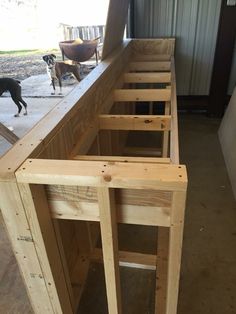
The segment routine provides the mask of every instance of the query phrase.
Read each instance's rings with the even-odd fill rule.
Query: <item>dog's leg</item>
[[[79,66],[75,65],[73,68],[73,71],[72,72],[74,76],[75,76],[79,83],[81,81],[79,69]]]
[[[20,113],[22,109],[22,107],[18,99],[14,97],[12,97],[12,99],[17,106],[18,108],[18,113],[13,116],[15,117],[19,117]]]
[[[53,87],[53,93],[52,91],[51,95],[55,95],[55,81],[53,77],[51,80],[51,83]]]
[[[22,103],[25,109],[25,111],[24,115],[25,115],[29,114],[27,112],[27,104],[22,98],[22,96],[19,100],[21,104]]]
[[[61,78],[59,75],[58,79],[60,90],[59,95],[62,95],[62,85]]]
[[[18,103],[19,105],[20,103],[23,104],[24,108],[25,108],[25,112],[24,115],[27,115],[27,104],[22,98],[21,91],[21,87],[19,84],[15,92],[13,93],[12,91],[12,98],[16,104]],[[19,106],[21,107],[20,110],[21,112],[22,107],[21,105]]]

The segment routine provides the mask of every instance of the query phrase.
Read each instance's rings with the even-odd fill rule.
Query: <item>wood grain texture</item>
[[[170,101],[171,94],[170,90],[166,89],[118,89],[114,90],[114,101],[119,102],[124,102],[129,101],[127,102],[133,101],[137,102],[150,101]]]
[[[130,62],[129,64],[129,68],[130,72],[144,72],[148,71],[153,72],[170,71],[170,62],[168,61],[151,61],[147,62],[145,61],[142,61],[138,62]]]
[[[186,190],[187,182],[187,175],[185,166],[181,165],[150,164],[124,163],[119,163],[119,162],[112,164],[104,162],[94,161],[63,161],[57,160],[29,159],[22,165],[16,173],[17,180],[22,183],[51,184],[85,186],[120,188],[130,188],[130,186],[136,189],[171,190],[179,191]]]
[[[122,0],[118,1],[114,0],[110,0],[109,5],[107,18],[106,25],[105,36],[104,40],[102,56],[102,60],[106,59],[109,54],[122,42],[124,36],[124,32],[126,23],[128,16],[128,9],[130,1],[131,0]]]
[[[174,53],[175,44],[175,40],[174,38],[170,38],[166,39],[167,38],[164,38],[160,39],[154,39],[156,40],[148,39],[134,39],[132,42],[132,49],[134,54],[139,54],[143,55],[143,59],[145,55],[168,55],[172,56]]]
[[[179,164],[179,146],[178,127],[177,106],[176,82],[175,67],[174,62],[174,58],[172,56],[171,63],[171,72],[172,77],[171,92],[171,127],[172,131],[170,135],[170,154],[171,162],[174,164]]]
[[[127,83],[170,83],[171,81],[171,74],[167,72],[168,73],[163,72],[165,73],[160,72],[158,73],[147,73],[143,72],[141,73],[125,73],[124,76],[124,82]]]
[[[99,115],[99,121],[100,129],[115,130],[128,130],[133,131],[137,130],[150,131],[163,131],[170,130],[170,124],[171,116],[163,115],[160,116],[156,115],[103,115]]]
[[[5,224],[9,234],[14,252],[19,265],[32,305],[34,313],[52,313],[53,311],[52,305],[48,294],[47,287],[39,259],[36,253],[35,246],[32,235],[23,205],[22,206],[21,197],[17,185],[14,183],[4,183],[0,182],[0,190],[1,208]]]
[[[1,123],[0,124],[0,135],[6,139],[9,143],[14,144],[20,139],[11,131]]]
[[[111,162],[131,162],[154,163],[165,163],[169,164],[170,162],[170,158],[165,158],[145,157],[134,157],[114,156],[96,156],[82,155],[78,155],[73,158],[73,159],[78,160],[104,161]]]
[[[117,223],[116,207],[115,204],[114,190],[106,188],[100,187],[97,190],[98,196],[100,219],[101,234],[102,242],[102,246],[104,266],[106,286],[108,307],[109,313],[120,314],[122,313],[121,292],[120,278],[119,267],[118,244]]]

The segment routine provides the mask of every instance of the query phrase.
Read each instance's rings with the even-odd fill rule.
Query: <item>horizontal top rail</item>
[[[28,159],[19,169],[16,173],[17,180],[22,183],[43,184],[72,185],[81,186],[107,187],[114,188],[125,188],[146,189],[174,191],[185,191],[187,186],[187,178],[186,167],[181,165],[151,164],[136,163],[116,162],[90,161],[81,161],[75,160],[71,161],[38,159]]]
[[[172,119],[171,124],[171,129],[172,131],[170,135],[170,154],[171,162],[174,164],[179,164],[179,147],[178,130],[178,126],[177,107],[176,84],[176,79],[175,70],[174,59],[172,56],[171,63],[172,82],[171,87],[171,115]]]

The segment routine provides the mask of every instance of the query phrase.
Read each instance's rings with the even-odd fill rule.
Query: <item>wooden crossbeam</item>
[[[134,157],[114,156],[108,156],[82,155],[78,155],[73,158],[73,159],[77,160],[98,161],[117,162],[126,162],[141,163],[139,162],[146,163],[158,163],[169,164],[170,162],[170,158],[166,158],[148,157]]]
[[[153,72],[158,71],[170,71],[171,65],[170,66],[170,61],[143,61],[145,62],[139,61],[141,62],[131,62],[129,65],[129,70],[132,71],[149,71]]]
[[[5,126],[1,123],[0,124],[0,135],[4,137],[9,143],[14,144],[20,139],[16,136],[16,135]]]
[[[119,223],[140,225],[149,226],[157,226],[170,227],[170,207],[139,206],[135,205],[125,205],[117,204],[117,220]],[[83,202],[56,200],[49,200],[51,214],[54,219],[61,219],[83,221],[100,221],[99,211],[97,202]]]
[[[23,182],[39,184],[51,184],[66,185],[87,186],[102,187],[107,186],[113,188],[130,188],[130,186],[135,189],[146,189],[174,191],[186,191],[187,179],[186,167],[182,165],[148,164],[119,162],[112,164],[108,162],[90,161],[56,160],[34,159],[27,159],[22,165],[16,173],[16,175],[18,182]]]
[[[137,61],[169,61],[171,59],[171,55],[169,54],[143,54],[135,53],[134,56],[134,60]]]
[[[148,101],[170,101],[171,95],[171,91],[168,89],[116,89],[113,94],[115,103],[116,102],[128,102],[133,101],[137,102]]]
[[[124,76],[124,82],[127,83],[170,83],[171,81],[171,73],[166,72],[154,73],[149,72],[145,73],[144,72],[140,73],[125,73]]]
[[[139,115],[141,116],[135,115],[100,115],[99,118],[100,129],[113,130],[132,130],[155,131],[165,131],[170,129],[171,116],[155,115]]]
[[[122,266],[126,267],[143,269],[154,270],[156,269],[157,257],[156,255],[148,254],[144,254],[135,252],[123,251],[119,251],[119,265]],[[90,256],[93,261],[96,262],[102,263],[103,259],[102,250],[96,247]]]
[[[132,158],[135,154],[135,158],[137,156],[142,156],[146,158],[157,158],[161,156],[162,156],[162,149],[159,147],[154,147],[136,146],[126,146],[123,152],[125,156],[132,156]]]

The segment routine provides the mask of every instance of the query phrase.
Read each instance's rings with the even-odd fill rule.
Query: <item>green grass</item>
[[[14,50],[4,51],[0,51],[0,55],[2,56],[7,55],[19,56],[23,56],[35,54],[40,54],[46,52],[44,51],[50,52],[48,51],[57,53],[60,50],[58,49],[43,50],[41,49],[36,49],[32,50]]]

